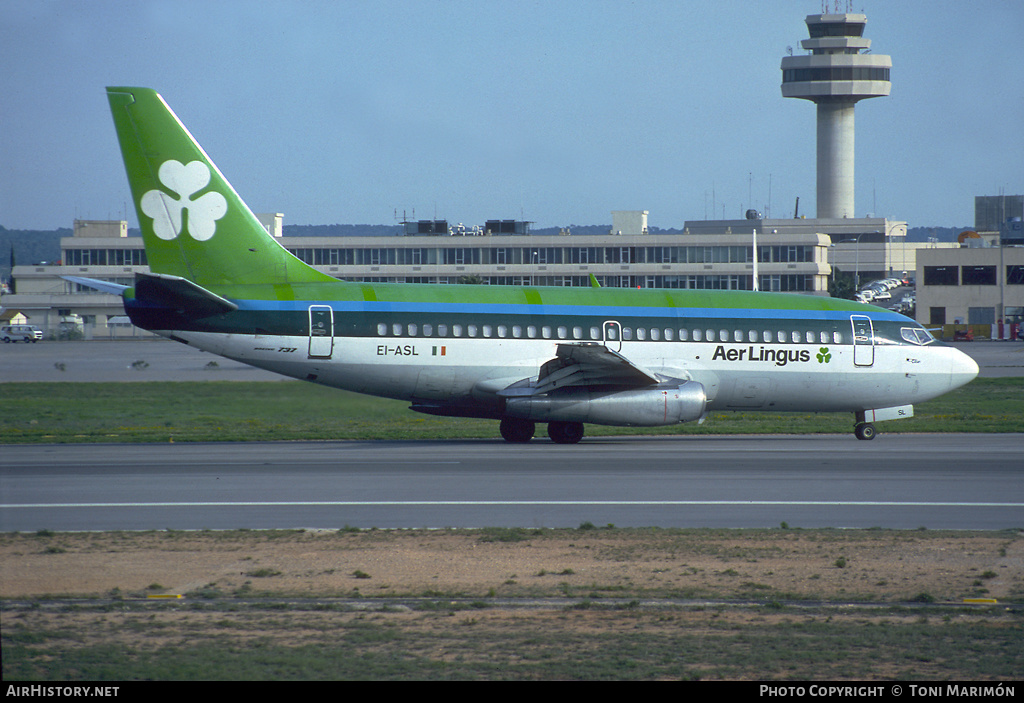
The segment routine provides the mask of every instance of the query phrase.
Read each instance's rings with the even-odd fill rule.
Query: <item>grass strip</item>
[[[407,402],[376,398],[296,381],[292,382],[163,382],[120,384],[94,383],[0,383],[0,444],[21,443],[317,440],[393,440],[491,438],[497,436],[496,421],[425,416],[409,411]],[[1024,428],[1024,378],[981,379],[937,399],[915,406],[915,417],[879,425],[882,432],[1021,432]],[[683,434],[848,433],[854,424],[851,413],[796,413],[712,412],[704,423],[652,428],[589,427],[589,434],[602,436]]]

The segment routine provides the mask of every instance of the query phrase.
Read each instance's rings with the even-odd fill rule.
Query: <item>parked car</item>
[[[0,338],[4,343],[8,343],[20,341],[31,342],[37,342],[43,338],[43,333],[39,328],[31,325],[5,325],[0,328]]]

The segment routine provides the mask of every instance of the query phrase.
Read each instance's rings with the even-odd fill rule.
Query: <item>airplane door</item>
[[[616,321],[604,321],[602,329],[602,334],[604,345],[613,351],[620,352],[622,347],[622,329],[620,323]]]
[[[313,358],[331,358],[333,350],[333,311],[330,306],[318,305],[309,306],[309,344],[308,357]]]
[[[851,321],[854,340],[854,365],[865,367],[873,365],[874,357],[873,328],[871,319],[867,316],[853,315]]]

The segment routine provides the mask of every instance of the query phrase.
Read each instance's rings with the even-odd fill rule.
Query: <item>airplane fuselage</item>
[[[172,310],[126,305],[135,324],[208,351],[284,375],[357,392],[409,401],[425,412],[483,417],[502,417],[505,402],[495,393],[517,381],[534,375],[563,343],[602,344],[663,377],[696,381],[705,387],[709,409],[840,412],[911,405],[938,396],[977,371],[961,352],[935,341],[914,321],[874,306],[786,294],[614,289],[532,289],[464,286],[424,287],[423,295],[444,293],[447,301],[425,303],[401,299],[411,286],[340,283],[296,286],[294,292],[320,295],[297,300],[258,300],[230,287],[217,292],[238,303],[240,309],[199,319],[176,316]]]

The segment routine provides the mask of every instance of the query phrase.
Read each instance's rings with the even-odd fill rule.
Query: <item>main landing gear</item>
[[[514,443],[524,443],[530,441],[534,435],[535,431],[535,423],[531,421],[525,420],[518,418],[506,417],[501,419],[499,428],[502,436],[507,442]]]
[[[582,438],[584,434],[584,427],[583,423],[577,422],[550,422],[548,425],[548,436],[555,442],[561,444],[574,444],[579,442]]]
[[[534,422],[518,418],[507,417],[500,420],[500,433],[507,442],[514,443],[522,443],[529,442],[535,434],[536,426]],[[563,422],[557,421],[548,423],[548,435],[555,442],[561,444],[574,444],[579,442],[584,434],[584,424],[577,422]]]

